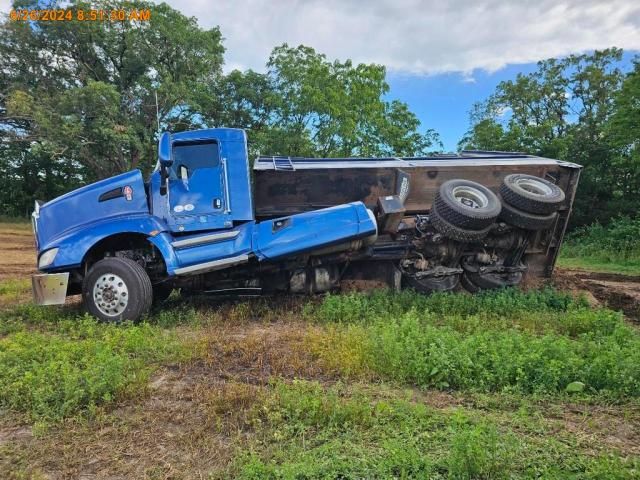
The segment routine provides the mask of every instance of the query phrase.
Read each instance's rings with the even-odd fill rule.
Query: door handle
[[[227,163],[226,158],[222,158],[221,162],[223,171],[224,195],[225,202],[224,209],[225,215],[231,211],[230,206],[230,197],[229,192],[228,183]]]

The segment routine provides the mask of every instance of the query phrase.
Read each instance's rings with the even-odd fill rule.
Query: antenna
[[[157,128],[158,135],[159,133],[160,135],[160,123],[159,114],[158,99],[157,90],[154,90],[156,107]]]

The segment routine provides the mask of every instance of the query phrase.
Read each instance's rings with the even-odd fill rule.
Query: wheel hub
[[[129,295],[127,286],[120,276],[113,274],[103,274],[95,283],[93,289],[93,300],[97,308],[106,316],[114,317],[122,314],[127,307]]]
[[[453,196],[458,202],[467,207],[477,209],[486,207],[489,202],[488,198],[481,191],[469,186],[461,186],[454,188],[452,192]]]
[[[526,178],[521,178],[516,181],[517,185],[524,190],[532,194],[540,196],[544,196],[551,195],[553,192],[551,188],[547,185],[541,182]]]

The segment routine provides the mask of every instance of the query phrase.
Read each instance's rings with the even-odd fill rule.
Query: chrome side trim
[[[186,275],[204,273],[210,271],[223,269],[240,264],[248,262],[249,256],[250,255],[244,254],[226,258],[203,263],[175,269],[175,275]]]
[[[213,243],[236,238],[239,234],[238,230],[233,231],[228,231],[216,233],[180,240],[173,241],[171,244],[174,248],[181,248],[194,246],[204,244]]]
[[[48,274],[36,274],[32,275],[32,288],[35,303],[39,305],[51,305],[64,304],[66,296],[69,273],[64,271],[64,273]]]

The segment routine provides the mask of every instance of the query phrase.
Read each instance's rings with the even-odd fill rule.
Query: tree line
[[[155,162],[158,129],[176,131],[214,126],[247,128],[251,155],[351,156],[420,155],[443,149],[436,131],[423,127],[406,103],[386,99],[389,89],[384,66],[333,60],[309,47],[281,45],[272,50],[263,73],[250,70],[223,73],[224,55],[223,35],[219,28],[202,29],[195,20],[164,4],[135,1],[108,0],[88,3],[73,2],[65,8],[150,9],[151,21],[99,22],[21,22],[5,18],[0,24],[0,200],[3,215],[24,216],[31,210],[34,198],[49,199],[83,184],[134,168],[149,172]],[[470,128],[459,147],[521,151],[578,162],[586,166],[580,185],[575,224],[603,221],[618,213],[636,213],[639,181],[637,143],[640,136],[640,66],[626,74],[620,69],[621,50],[613,49],[539,63],[537,71],[500,84],[492,96],[472,109]],[[35,0],[14,0],[14,8],[39,8]]]
[[[519,151],[577,163],[584,166],[581,176],[572,217],[572,226],[579,226],[597,223],[605,225],[618,216],[636,217],[640,204],[640,64],[637,57],[630,72],[623,72],[622,49],[611,48],[591,53],[541,61],[533,73],[517,75],[515,80],[501,82],[490,97],[474,106],[471,113],[471,127],[459,144],[460,148]]]

